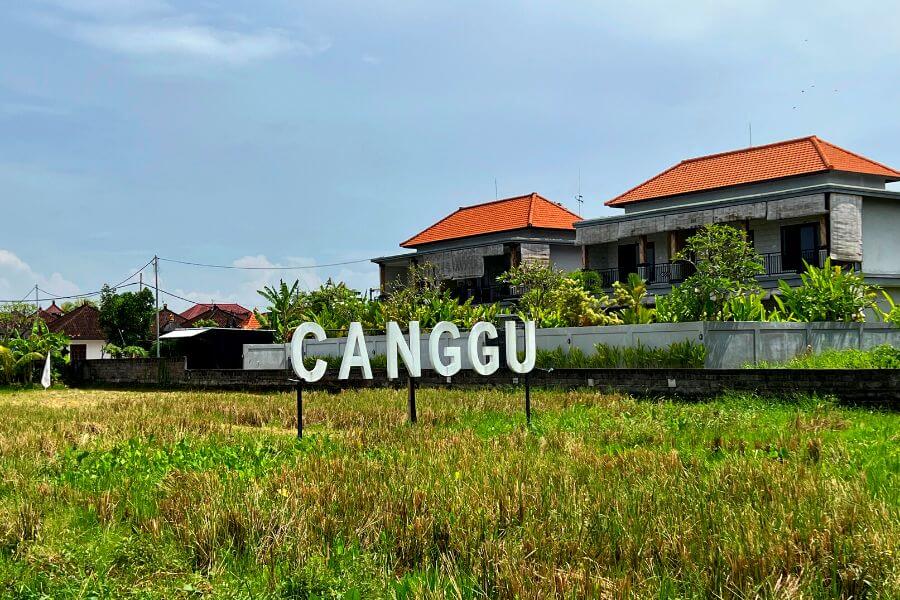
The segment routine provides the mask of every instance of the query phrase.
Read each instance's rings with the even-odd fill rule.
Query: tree
[[[76,308],[87,305],[97,308],[96,302],[87,298],[85,298],[72,301],[68,301],[64,302],[60,305],[60,309],[65,313],[70,312]]]
[[[877,288],[866,284],[863,275],[832,265],[827,258],[822,268],[805,263],[805,272],[800,274],[802,285],[793,288],[783,281],[779,281],[779,289],[780,295],[775,297],[779,315],[785,319],[807,322],[822,321],[865,322],[865,310],[876,308]]]
[[[14,337],[17,333],[23,335],[30,330],[37,313],[37,305],[23,302],[17,302],[0,305],[0,340],[8,339]]]
[[[731,289],[738,292],[757,289],[758,285],[754,277],[764,273],[761,257],[748,241],[745,231],[728,225],[712,224],[703,227],[687,240],[685,248],[677,254],[676,259],[692,263],[696,270],[697,279],[705,281],[730,281],[733,285]]]
[[[303,316],[304,299],[299,289],[299,279],[289,286],[281,279],[278,286],[266,286],[257,292],[269,303],[265,313],[254,311],[256,318],[263,329],[270,329],[274,331],[274,335],[276,343],[284,343],[290,340],[292,331],[304,321]]]
[[[691,263],[696,271],[681,284],[673,288],[670,294],[657,299],[657,320],[668,322],[726,320],[729,314],[728,307],[736,297],[757,294],[760,289],[755,276],[764,273],[761,257],[748,242],[745,231],[727,225],[714,224],[703,227],[687,241],[685,249],[677,254],[674,259]]]
[[[219,323],[212,319],[206,318],[204,319],[198,319],[192,323],[191,328],[212,328],[219,327]]]
[[[138,292],[126,292],[119,294],[105,284],[101,292],[100,315],[100,325],[106,334],[109,341],[122,347],[131,346],[147,347],[152,325],[155,321],[154,296],[150,289],[146,288]]]

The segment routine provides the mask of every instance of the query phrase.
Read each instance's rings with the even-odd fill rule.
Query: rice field
[[[305,394],[305,438],[296,441],[292,394],[67,390],[0,392],[0,597],[17,598],[900,598],[900,413],[842,407],[822,398],[773,399],[734,394],[698,404],[582,392],[533,391],[534,426],[525,427],[520,390],[422,390],[418,394],[418,425],[406,424],[406,391],[372,390]]]

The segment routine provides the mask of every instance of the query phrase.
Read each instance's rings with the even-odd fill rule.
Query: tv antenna
[[[577,212],[579,216],[581,216],[583,207],[583,196],[581,192],[581,170],[579,167],[578,172],[578,178],[577,193],[574,197],[578,205],[578,209]]]

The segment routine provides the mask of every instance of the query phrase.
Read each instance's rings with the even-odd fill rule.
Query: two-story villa
[[[900,288],[900,192],[887,190],[884,184],[900,180],[900,172],[813,136],[685,160],[609,201],[605,205],[624,209],[621,215],[577,222],[575,228],[584,268],[598,271],[607,286],[635,271],[650,283],[651,293],[664,293],[689,274],[690,264],[673,262],[673,258],[697,228],[708,223],[724,223],[743,228],[764,260],[765,274],[760,280],[764,288],[776,287],[778,279],[796,282],[804,261],[821,266],[825,259],[863,271],[868,282],[880,285],[896,296]]]
[[[403,282],[411,265],[426,263],[434,265],[438,276],[462,299],[473,298],[475,302],[492,302],[513,296],[509,287],[497,282],[496,277],[519,263],[541,262],[566,271],[573,271],[582,268],[581,251],[575,245],[574,223],[580,219],[578,215],[536,193],[469,206],[464,206],[399,245],[414,252],[372,259],[379,266],[381,291],[389,293],[394,286]]]

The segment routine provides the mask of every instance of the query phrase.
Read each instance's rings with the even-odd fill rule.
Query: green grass
[[[802,369],[893,369],[900,368],[900,349],[886,344],[868,350],[848,349],[828,349],[818,353],[805,353],[783,363],[762,362],[749,368],[779,368]]]
[[[419,425],[406,425],[405,389],[305,394],[307,437],[296,441],[292,394],[80,391],[76,390],[22,391],[0,395],[0,596],[22,598],[536,598],[898,598],[900,588],[900,414],[843,407],[821,398],[768,399],[735,394],[699,404],[646,400],[588,392],[533,391],[534,427],[524,427],[521,390],[419,390]]]

